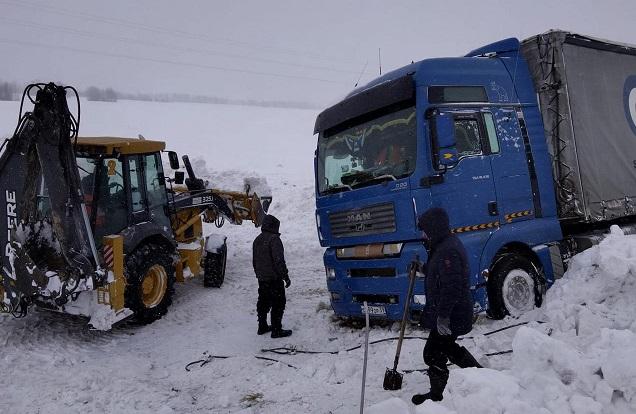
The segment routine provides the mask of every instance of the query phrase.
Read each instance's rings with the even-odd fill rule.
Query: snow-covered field
[[[281,219],[281,230],[292,281],[283,324],[295,331],[291,337],[278,340],[256,335],[256,284],[251,265],[251,242],[260,231],[249,225],[222,227],[228,238],[229,253],[225,283],[221,289],[204,289],[199,278],[177,286],[175,301],[166,317],[148,326],[122,325],[109,332],[88,331],[84,320],[35,310],[19,321],[0,314],[0,413],[180,413],[201,412],[224,413],[354,413],[359,411],[363,350],[345,350],[363,344],[364,331],[334,321],[325,286],[322,253],[315,231],[313,189],[314,111],[218,105],[123,102],[113,103],[83,103],[81,135],[143,136],[167,140],[169,147],[198,160],[194,165],[217,187],[241,190],[243,177],[266,177],[274,198],[270,211]],[[384,370],[393,363],[395,340],[370,345],[366,395],[366,413],[636,413],[636,236],[624,236],[617,230],[600,245],[575,258],[570,271],[549,291],[546,306],[521,319],[538,321],[490,335],[483,334],[519,322],[511,319],[496,322],[481,317],[470,336],[462,341],[489,369],[452,369],[444,401],[415,407],[410,402],[411,394],[428,390],[428,379],[420,372],[405,373],[403,389],[393,392],[381,390]],[[420,370],[425,368],[421,355],[423,339],[405,340],[399,370]],[[0,137],[9,135],[15,126],[18,104],[0,102]],[[341,351],[337,353],[278,355],[260,350],[283,346],[312,351]],[[397,336],[398,326],[373,326],[370,341]],[[210,355],[225,356],[187,371],[185,365]],[[426,336],[426,332],[408,327],[407,336]],[[515,352],[489,357],[485,354],[511,349]]]

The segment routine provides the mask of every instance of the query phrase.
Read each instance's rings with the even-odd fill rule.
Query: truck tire
[[[172,297],[174,292],[175,272],[173,261],[173,253],[170,248],[159,244],[147,243],[135,249],[132,253],[126,255],[125,264],[126,287],[125,292],[125,306],[134,312],[134,316],[137,321],[145,324],[150,323],[160,318],[167,313],[168,308],[172,303]]]
[[[225,275],[227,254],[227,245],[223,244],[216,253],[207,252],[204,261],[204,287],[214,287],[219,288],[223,284]]]
[[[542,295],[538,285],[540,279],[535,267],[527,257],[517,254],[509,254],[496,261],[487,285],[489,304],[487,312],[488,316],[494,319],[502,319],[507,315],[517,317],[541,305]]]

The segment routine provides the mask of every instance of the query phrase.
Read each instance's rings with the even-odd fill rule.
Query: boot
[[[278,311],[273,309],[271,316],[272,329],[271,336],[273,338],[279,338],[291,336],[293,330],[288,330],[282,329],[282,319],[283,315],[282,311]]]
[[[482,368],[482,367],[479,363],[474,357],[463,345],[460,349],[459,355],[457,357],[451,358],[451,362],[452,362],[456,365],[461,368],[467,368],[471,367]]]
[[[428,372],[430,383],[430,392],[423,394],[417,394],[412,397],[412,403],[416,405],[421,405],[425,400],[440,401],[443,399],[443,392],[449,376],[448,370],[443,370],[436,367],[430,366]]]
[[[280,328],[276,328],[278,329],[272,329],[271,334],[271,338],[278,338],[287,337],[292,335],[292,330],[288,330]]]
[[[272,329],[267,323],[267,317],[266,313],[263,317],[263,315],[259,315],[258,318],[258,328],[257,333],[258,335],[262,335],[266,333],[271,331]]]

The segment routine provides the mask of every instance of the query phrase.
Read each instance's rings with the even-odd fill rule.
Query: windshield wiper
[[[357,188],[372,184],[379,183],[387,181],[397,181],[396,177],[390,174],[383,174],[385,175],[381,175],[374,177],[372,177],[366,180],[352,184],[352,188]]]
[[[335,185],[330,186],[325,190],[321,193],[324,194],[332,194],[340,192],[347,190],[352,190],[352,186],[345,184],[341,185],[337,184],[333,184]]]

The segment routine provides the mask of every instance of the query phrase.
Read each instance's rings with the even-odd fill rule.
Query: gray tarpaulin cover
[[[528,62],[538,94],[547,139],[553,161],[553,169],[560,217],[591,221],[601,221],[636,213],[636,46],[629,46],[558,31],[554,31],[527,39],[522,44],[522,54]]]

